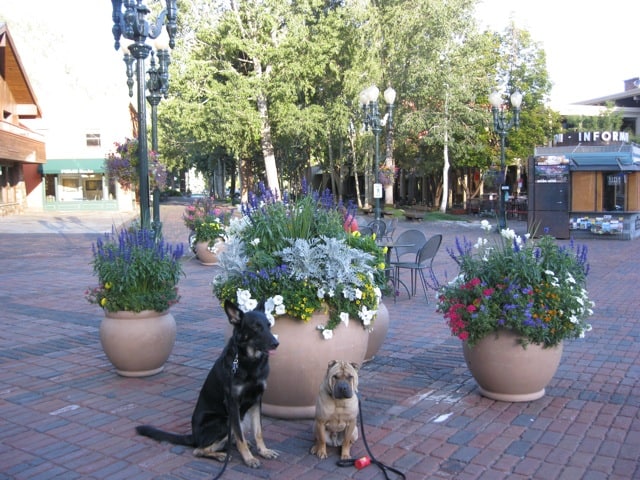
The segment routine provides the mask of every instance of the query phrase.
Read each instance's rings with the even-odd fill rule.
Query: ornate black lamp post
[[[498,231],[501,231],[506,228],[505,192],[509,187],[505,185],[506,175],[505,146],[505,140],[508,132],[513,126],[518,127],[519,123],[520,108],[522,100],[522,94],[517,90],[509,97],[513,112],[512,117],[508,122],[505,117],[505,103],[501,94],[496,91],[492,92],[489,96],[489,101],[492,105],[492,109],[494,129],[500,137],[501,152],[500,163],[501,169],[499,198]]]
[[[120,37],[133,41],[128,47],[129,53],[125,53],[125,58],[130,96],[133,96],[133,61],[136,60],[136,72],[138,116],[139,182],[141,227],[150,229],[149,194],[148,163],[148,152],[145,93],[146,87],[145,68],[144,61],[153,48],[146,43],[147,38],[154,39],[159,37],[166,22],[166,30],[169,37],[169,45],[172,49],[175,45],[175,36],[177,29],[177,9],[176,0],[166,0],[166,7],[158,16],[155,24],[149,24],[146,19],[150,11],[140,0],[112,0],[113,11],[112,15],[113,23],[112,31],[115,39],[115,49],[120,50]]]
[[[147,72],[149,76],[147,87],[149,93],[147,99],[151,106],[152,142],[152,150],[158,154],[157,113],[157,107],[164,95],[166,99],[168,91],[168,78],[169,80],[168,67],[170,62],[169,47],[168,42],[165,41],[166,36],[162,33],[155,41],[156,54],[158,58],[158,65],[156,66],[154,51],[151,52],[150,66]],[[157,235],[161,232],[160,212],[160,192],[159,188],[156,184],[153,191],[153,228]]]
[[[374,183],[375,215],[376,220],[381,219],[381,213],[380,200],[382,197],[382,185],[379,178],[379,166],[380,158],[379,137],[387,118],[391,118],[392,111],[395,100],[396,94],[395,90],[390,87],[385,90],[384,96],[388,111],[387,115],[384,120],[380,118],[380,114],[378,104],[379,90],[374,84],[360,93],[359,98],[359,102],[363,112],[363,122],[366,130],[369,129],[374,133],[375,139]]]

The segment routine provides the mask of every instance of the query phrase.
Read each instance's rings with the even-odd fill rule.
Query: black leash
[[[354,466],[358,469],[362,469],[370,464],[376,465],[383,473],[386,480],[390,480],[387,472],[389,471],[394,473],[404,480],[406,477],[402,472],[379,461],[375,458],[370,449],[366,438],[361,405],[360,399],[358,397],[359,417],[363,442],[365,446],[368,456],[363,457],[356,459],[340,460],[336,462],[339,467],[345,467]]]
[[[227,450],[225,460],[223,466],[221,470],[212,480],[217,480],[221,478],[227,467],[230,458],[231,444],[231,436],[232,432],[231,421],[231,415],[229,415],[228,424],[227,446]],[[232,386],[233,378],[237,371],[238,367],[238,357],[237,352],[232,364],[232,373],[230,376],[230,391],[232,391]]]

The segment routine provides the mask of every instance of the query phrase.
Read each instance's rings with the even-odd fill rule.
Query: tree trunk
[[[388,126],[385,156],[385,165],[391,168],[391,171],[395,173],[395,169],[393,157],[393,123],[390,122]],[[395,174],[390,184],[385,186],[385,205],[394,205],[394,194],[395,178]]]
[[[274,149],[272,141],[268,110],[267,99],[263,91],[259,91],[257,95],[257,105],[258,111],[261,121],[261,137],[260,142],[265,164],[265,170],[267,178],[267,186],[279,199],[280,193],[277,168],[275,160]],[[256,76],[263,79],[263,71],[261,61],[257,58],[253,59]],[[268,73],[269,67],[266,68]]]
[[[445,92],[444,115],[444,124],[443,147],[443,155],[444,163],[443,168],[442,191],[441,203],[439,208],[440,212],[445,213],[446,211],[449,192],[449,170],[450,166],[448,154],[448,144],[449,140],[448,129],[448,94]]]
[[[359,184],[357,170],[357,159],[355,145],[355,130],[350,128],[349,133],[349,138],[350,146],[352,154],[353,166],[353,175],[355,183],[355,188],[358,208],[362,208],[361,198]]]

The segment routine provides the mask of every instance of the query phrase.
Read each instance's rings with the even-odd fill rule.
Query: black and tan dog
[[[209,373],[200,392],[192,417],[192,434],[182,435],[166,432],[147,425],[138,426],[136,429],[139,434],[161,441],[195,447],[194,455],[210,457],[223,462],[226,455],[223,450],[229,447],[228,442],[229,423],[237,447],[246,465],[255,468],[260,467],[260,461],[252,455],[242,425],[245,415],[250,420],[259,456],[266,458],[276,458],[279,453],[266,447],[262,436],[261,417],[261,402],[269,371],[268,357],[270,351],[277,348],[278,342],[271,332],[268,320],[264,313],[264,305],[260,304],[255,310],[244,313],[232,302],[226,301],[224,307],[230,323],[234,326],[233,332],[221,355],[216,361]]]
[[[350,458],[350,449],[352,445],[358,438],[357,422],[359,409],[357,394],[358,384],[358,374],[359,364],[333,360],[329,362],[327,372],[323,380],[317,400],[314,427],[315,442],[309,451],[322,459],[327,458],[327,445],[341,447],[341,459],[345,460]]]

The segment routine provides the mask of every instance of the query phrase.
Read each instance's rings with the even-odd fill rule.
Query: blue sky
[[[551,96],[551,105],[558,105],[605,96],[624,91],[624,80],[640,76],[640,59],[638,22],[640,18],[640,0],[609,0],[605,2],[588,2],[580,0],[480,0],[475,14],[481,26],[487,26],[496,31],[503,31],[512,17],[516,25],[529,31],[533,39],[541,44],[547,55],[547,67],[554,86]]]

